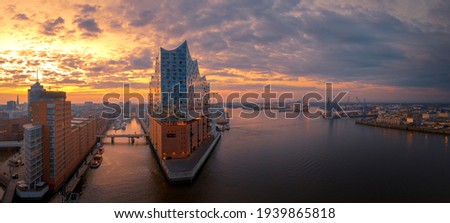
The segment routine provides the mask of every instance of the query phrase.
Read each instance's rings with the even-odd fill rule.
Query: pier
[[[209,139],[205,140],[199,148],[187,158],[183,159],[176,159],[164,160],[159,157],[155,151],[154,151],[159,160],[160,165],[162,169],[170,183],[192,182],[198,173],[201,168],[205,163],[207,159],[215,147],[222,135],[218,133],[217,135]]]

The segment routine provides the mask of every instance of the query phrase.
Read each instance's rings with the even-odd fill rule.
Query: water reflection
[[[263,116],[249,120],[241,119],[235,115],[231,122],[231,130],[223,133],[223,137],[213,152],[196,180],[191,185],[168,185],[153,155],[143,139],[139,139],[134,146],[118,139],[114,145],[105,144],[104,162],[97,170],[89,170],[83,182],[81,202],[430,202],[441,201],[450,202],[450,171],[441,171],[450,168],[450,155],[440,148],[448,146],[448,139],[441,135],[434,135],[357,125],[350,119],[326,120],[307,120],[301,117],[293,120],[280,119],[276,120],[268,119]],[[134,120],[127,127],[126,132],[140,132],[139,125]]]

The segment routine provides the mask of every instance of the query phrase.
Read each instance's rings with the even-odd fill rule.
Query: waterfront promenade
[[[401,125],[397,125],[382,123],[377,122],[370,120],[356,120],[355,123],[358,124],[384,128],[397,129],[402,130],[419,132],[436,134],[449,135],[450,135],[450,129],[436,129],[425,127],[417,126]]]
[[[72,177],[66,184],[63,190],[55,194],[51,200],[49,201],[52,203],[62,203],[66,201],[69,195],[73,192],[85,173],[89,168],[90,163],[98,149],[97,148],[92,150],[92,152],[88,155],[75,173]]]

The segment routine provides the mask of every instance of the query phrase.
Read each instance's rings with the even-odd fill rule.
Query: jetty
[[[199,148],[187,158],[181,159],[176,159],[164,160],[159,157],[155,151],[155,153],[158,157],[160,165],[162,168],[169,182],[173,183],[192,182],[214,149],[220,138],[221,134],[218,133],[216,136],[211,136],[209,139],[205,140]]]

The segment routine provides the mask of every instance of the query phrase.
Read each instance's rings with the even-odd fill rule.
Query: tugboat
[[[101,165],[103,158],[101,154],[95,154],[94,157],[90,163],[90,167],[93,168],[97,168]]]

